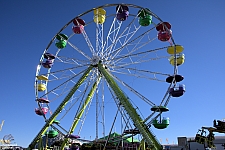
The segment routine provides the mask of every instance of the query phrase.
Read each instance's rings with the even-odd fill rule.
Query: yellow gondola
[[[105,17],[106,19],[105,15],[97,14],[99,15],[95,15],[94,18],[94,22],[98,24],[103,24],[105,21]]]
[[[46,89],[46,85],[42,83],[41,83],[39,84],[38,85],[38,91],[45,91]]]
[[[175,50],[176,47],[176,54],[179,53],[183,52],[184,49],[183,46],[179,45],[174,45],[176,46],[169,46],[167,49],[167,53],[172,54],[174,54]]]
[[[103,24],[105,21],[106,16],[104,15],[106,15],[106,11],[105,10],[101,8],[96,8],[98,9],[94,9],[94,22],[98,24]]]
[[[43,75],[37,76],[37,79],[40,80],[47,81],[48,79],[48,77]]]
[[[177,66],[178,66],[183,64],[185,60],[185,55],[180,53],[180,54],[177,55],[176,59],[177,61],[176,60]],[[175,57],[173,56],[172,55],[169,59],[171,65],[175,65],[174,64]]]
[[[102,8],[96,8],[98,9],[94,9],[94,15],[99,15],[97,14],[106,15],[106,11]]]

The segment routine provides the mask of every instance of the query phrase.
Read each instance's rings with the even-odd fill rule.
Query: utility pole
[[[4,122],[4,120],[2,120],[2,122],[0,126],[0,130],[1,132]]]

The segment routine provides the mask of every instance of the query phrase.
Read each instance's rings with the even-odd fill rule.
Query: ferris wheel
[[[57,139],[62,141],[60,145],[63,148],[70,143],[71,139],[77,138],[86,139],[91,136],[89,140],[94,141],[102,140],[108,135],[115,131],[120,133],[122,138],[126,135],[130,136],[139,135],[147,144],[155,149],[163,149],[150,128],[152,125],[157,129],[165,129],[169,124],[169,118],[165,118],[163,113],[169,111],[168,104],[171,97],[179,97],[184,94],[185,88],[183,84],[176,84],[185,78],[178,73],[178,67],[184,63],[183,47],[176,44],[172,36],[172,27],[170,23],[162,21],[157,15],[153,13],[150,9],[131,4],[107,4],[102,6],[91,9],[75,17],[59,30],[47,46],[42,54],[37,67],[35,78],[35,99],[37,103],[36,114],[44,119],[44,125],[28,147],[33,148],[38,144],[42,146],[47,145],[40,141],[43,137],[51,139]]]

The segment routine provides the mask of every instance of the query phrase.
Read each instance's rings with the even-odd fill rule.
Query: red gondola
[[[170,30],[168,31],[159,31],[158,34],[158,39],[161,41],[169,41],[171,37],[172,31]]]
[[[83,25],[79,25],[77,26],[73,26],[72,29],[75,34],[81,34],[84,30],[84,26]]]
[[[160,23],[156,26],[156,30],[159,31],[166,31],[168,28],[169,31],[171,28],[171,24],[167,22],[161,22],[163,23]],[[166,29],[166,28],[167,28],[167,29]]]

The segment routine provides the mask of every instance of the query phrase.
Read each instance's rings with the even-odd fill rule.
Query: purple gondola
[[[49,59],[50,60],[55,59],[55,56],[54,55],[49,53],[45,53],[44,56],[45,59]]]
[[[174,76],[170,76],[166,78],[166,82],[169,83],[176,82],[180,82],[185,78],[181,75],[178,75],[178,74]],[[174,78],[175,78],[175,79],[174,80]]]
[[[182,96],[185,92],[185,85],[181,84],[178,86],[180,87],[170,88],[170,91],[169,92],[172,97],[178,97]]]
[[[116,16],[118,20],[123,21],[127,20],[128,16],[129,16],[129,12],[128,11],[124,11],[121,13],[118,12]]]
[[[81,137],[77,135],[74,135],[70,134],[65,137],[72,139],[77,139]]]
[[[118,5],[116,8],[116,12],[122,13],[124,11],[129,11],[129,10],[128,6],[122,5]]]
[[[123,5],[118,5],[116,8],[116,13],[117,11],[116,17],[118,20],[123,21],[127,20],[127,19],[129,15],[129,8],[127,6]]]
[[[52,60],[46,60],[43,64],[42,62],[42,66],[45,68],[51,68],[53,64]]]

